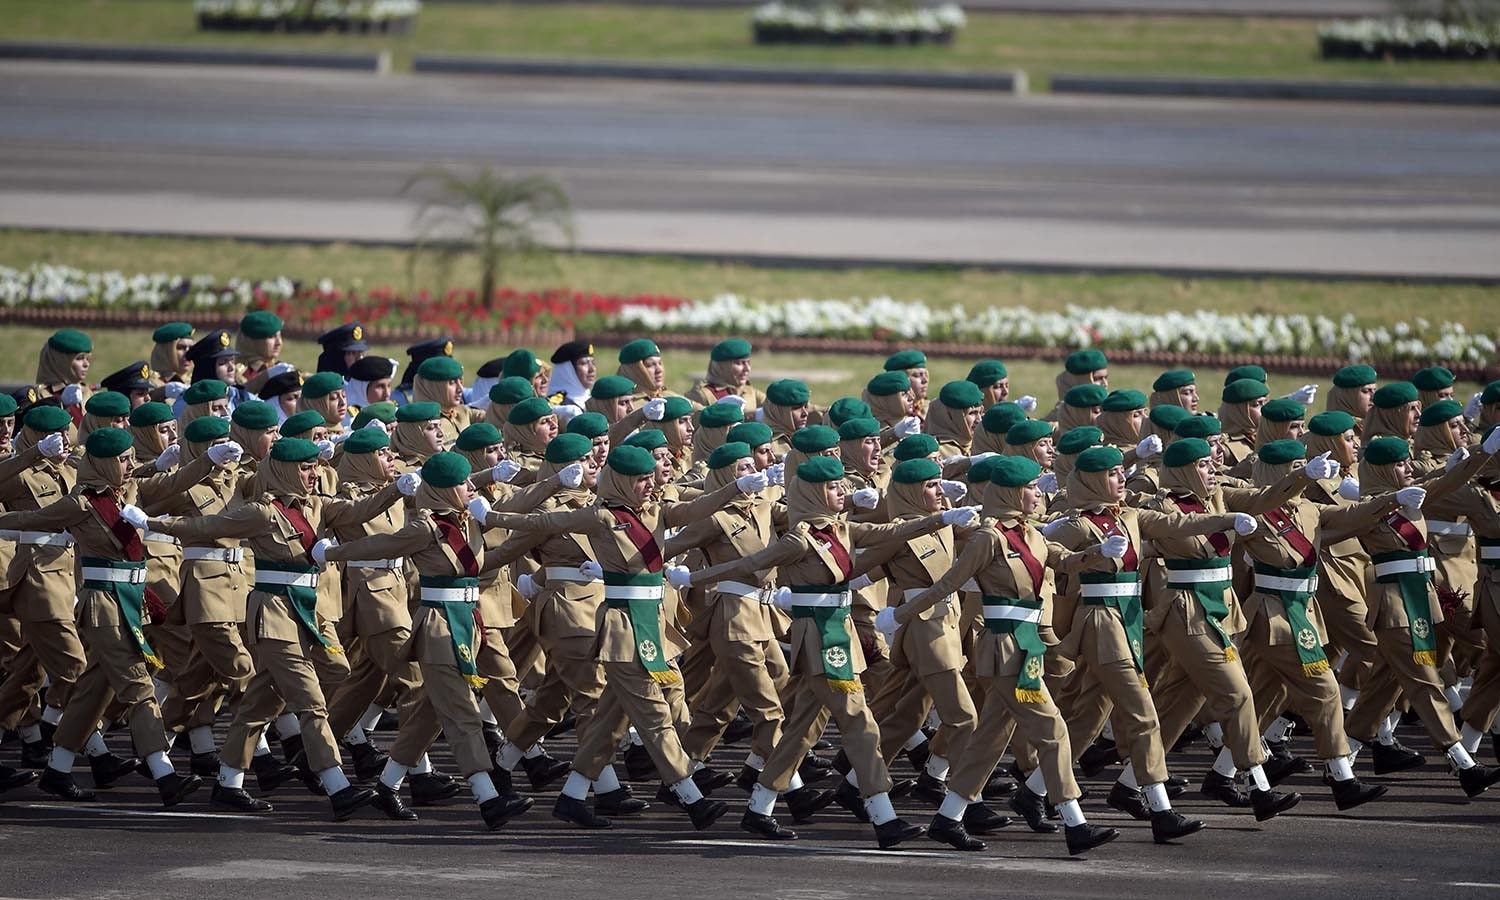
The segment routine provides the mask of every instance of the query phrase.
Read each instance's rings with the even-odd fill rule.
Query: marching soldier
[[[590,391],[598,377],[593,345],[585,341],[575,340],[559,346],[549,358],[553,366],[545,391],[547,399],[558,411],[559,418],[570,418],[585,411],[585,404],[590,395]]]
[[[711,349],[705,378],[697,380],[685,396],[697,406],[706,408],[722,401],[733,401],[742,407],[745,415],[751,415],[764,403],[765,395],[750,384],[752,348],[750,342],[741,338],[731,338],[720,342]]]
[[[255,310],[242,317],[235,342],[239,354],[240,374],[231,383],[252,394],[259,394],[266,381],[271,375],[270,370],[277,365],[284,342],[281,335],[283,323],[279,317],[267,310]]]
[[[343,378],[349,375],[351,367],[361,359],[370,348],[365,340],[364,329],[360,322],[344,324],[323,333],[317,340],[322,349],[317,360],[315,372],[332,372]]]

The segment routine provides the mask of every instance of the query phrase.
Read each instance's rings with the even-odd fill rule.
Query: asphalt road
[[[1500,275],[1500,117],[1488,109],[1343,104],[988,96],[964,92],[723,86],[635,82],[359,75],[129,66],[0,63],[0,224],[384,240],[410,238],[413,200],[397,196],[405,180],[425,162],[490,163],[514,171],[551,171],[567,183],[579,212],[580,245],[593,249],[1362,273]]]

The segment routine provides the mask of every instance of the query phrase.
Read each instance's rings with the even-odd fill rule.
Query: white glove
[[[179,444],[172,444],[165,448],[158,456],[154,464],[155,469],[159,472],[168,472],[180,462],[181,448]]]
[[[1427,495],[1426,489],[1414,486],[1401,489],[1396,492],[1396,498],[1399,505],[1407,509],[1416,510],[1421,508],[1425,502]]]
[[[491,504],[483,497],[476,497],[468,503],[467,509],[471,517],[481,523],[485,522],[491,510]]]
[[[1055,472],[1047,472],[1037,478],[1038,489],[1043,493],[1050,494],[1057,492],[1059,486],[1058,477]]]
[[[327,564],[327,551],[332,548],[338,546],[338,540],[331,538],[325,538],[320,540],[315,544],[310,552],[312,559],[320,565]]]
[[[500,462],[490,470],[493,481],[500,483],[510,483],[523,468],[520,464],[512,460],[507,459]]]
[[[331,460],[335,454],[335,444],[329,440],[325,439],[316,442],[316,445],[319,449],[319,459],[323,461]]]
[[[1485,453],[1493,455],[1500,451],[1500,430],[1494,430],[1485,438],[1482,444],[1482,449]]]
[[[962,454],[958,454],[945,457],[941,460],[941,464],[945,467],[970,458]]]
[[[385,422],[378,419],[371,419],[362,428],[366,429],[377,428],[386,433],[389,434],[389,429]]]
[[[644,415],[648,420],[656,422],[660,421],[664,418],[666,403],[665,399],[659,398],[654,398],[645,402],[643,409]]]
[[[65,407],[78,406],[82,401],[82,389],[80,385],[76,384],[69,384],[64,389],[61,396],[61,404]]]
[[[921,433],[921,420],[914,416],[908,416],[895,423],[892,430],[895,437],[901,439],[911,435]]]
[[[792,607],[791,590],[787,587],[780,587],[775,592],[773,596],[773,605],[777,608],[783,610],[788,610]]]
[[[540,592],[540,588],[536,584],[534,578],[529,574],[523,574],[516,580],[516,587],[518,592],[524,599],[531,600]]]
[[[1329,451],[1324,453],[1308,461],[1304,468],[1304,474],[1310,479],[1319,480],[1337,477],[1341,471],[1340,463],[1331,459]]]
[[[965,506],[941,512],[943,525],[953,525],[963,528],[971,527],[977,524],[980,519],[979,506]]]
[[[148,516],[143,510],[134,505],[126,505],[121,511],[121,517],[135,528],[142,530],[146,530],[148,526]]]
[[[333,445],[337,446],[348,440],[352,436],[352,432],[346,431],[332,434],[327,438]]]
[[[951,502],[957,502],[967,495],[968,491],[968,487],[964,482],[944,479],[940,481],[940,487],[945,497]]]
[[[758,407],[753,414],[753,420],[757,422],[764,422],[764,407]]]
[[[692,573],[686,566],[673,565],[667,567],[665,574],[667,582],[674,588],[680,590],[686,590],[692,587]]]
[[[1123,558],[1129,548],[1129,539],[1123,535],[1112,535],[1104,540],[1101,545],[1101,555],[1107,558],[1114,559]]]
[[[168,382],[163,387],[163,394],[166,400],[170,401],[174,401],[180,398],[187,390],[189,385],[179,382]]]
[[[744,397],[737,394],[731,394],[715,402],[724,402],[736,404],[742,408],[747,404]]]
[[[238,461],[243,456],[243,448],[236,442],[231,441],[211,446],[207,451],[207,455],[214,464],[222,467]]]
[[[893,638],[899,628],[899,624],[896,618],[894,609],[889,606],[878,611],[875,621],[875,626],[886,637],[888,642]]]
[[[1475,392],[1466,405],[1464,411],[1465,417],[1471,420],[1477,419],[1482,411],[1482,392]]]
[[[575,488],[581,485],[583,478],[583,468],[581,464],[574,462],[560,469],[557,476],[559,481],[564,487]]]
[[[848,584],[851,591],[858,591],[872,586],[874,582],[870,577],[868,573],[853,578]]]
[[[968,457],[970,464],[973,465],[978,463],[987,458],[998,455],[996,452],[986,451]]]
[[[1345,476],[1340,483],[1337,489],[1338,495],[1344,499],[1351,501],[1358,501],[1361,496],[1361,492],[1359,482],[1354,478],[1349,476]]]
[[[1445,463],[1445,470],[1451,470],[1465,462],[1469,458],[1470,453],[1467,447],[1459,447],[1447,456]]]
[[[1028,415],[1035,411],[1037,407],[1037,398],[1030,395],[1024,395],[1016,401],[1018,406],[1020,406]]]
[[[1066,518],[1058,518],[1042,526],[1041,531],[1044,537],[1050,537],[1062,528],[1069,520]]]
[[[855,507],[863,509],[872,509],[876,507],[880,500],[880,495],[877,489],[867,487],[855,491],[850,497],[850,501]]]
[[[1245,536],[1255,532],[1258,526],[1255,517],[1242,513],[1234,513],[1234,529],[1240,536]]]
[[[1136,455],[1138,460],[1150,460],[1162,451],[1163,444],[1159,436],[1152,434],[1140,440],[1136,446]]]
[[[422,479],[420,474],[415,472],[411,472],[399,476],[396,481],[396,485],[399,492],[406,497],[413,497],[422,484]]]
[[[43,437],[37,444],[40,454],[49,459],[60,459],[65,453],[65,439],[61,433],[54,432]]]
[[[785,484],[785,463],[777,463],[765,469],[765,473],[771,485],[781,486]]]
[[[736,485],[742,493],[754,493],[765,489],[770,483],[769,476],[762,471],[741,476],[736,479]]]
[[[1305,406],[1311,405],[1315,400],[1318,389],[1318,385],[1314,384],[1306,384],[1289,394],[1288,398]]]
[[[598,562],[591,560],[586,560],[580,564],[579,569],[580,573],[593,581],[601,580],[603,575],[603,568]]]

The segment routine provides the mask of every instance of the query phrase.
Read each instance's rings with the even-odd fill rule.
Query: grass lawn
[[[1290,19],[1109,16],[1054,16],[975,12],[953,47],[756,47],[752,43],[745,9],[682,9],[599,4],[433,4],[423,9],[412,35],[322,35],[198,32],[188,0],[0,0],[5,38],[269,47],[309,50],[393,51],[397,68],[408,68],[411,53],[430,53],[784,65],[882,67],[980,71],[1022,68],[1031,73],[1033,87],[1044,90],[1052,73],[1153,74],[1429,82],[1500,82],[1500,66],[1495,63],[1322,61],[1317,55],[1316,22]]]

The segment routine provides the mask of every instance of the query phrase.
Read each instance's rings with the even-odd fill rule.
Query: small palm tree
[[[546,176],[509,177],[487,166],[469,176],[445,167],[429,166],[415,174],[401,190],[404,194],[423,184],[436,189],[423,202],[414,221],[417,234],[409,268],[414,267],[417,255],[434,247],[446,264],[462,254],[473,253],[480,269],[479,294],[487,309],[493,307],[498,280],[513,258],[551,252],[547,239],[560,240],[570,250],[575,240],[570,203],[561,182]]]

